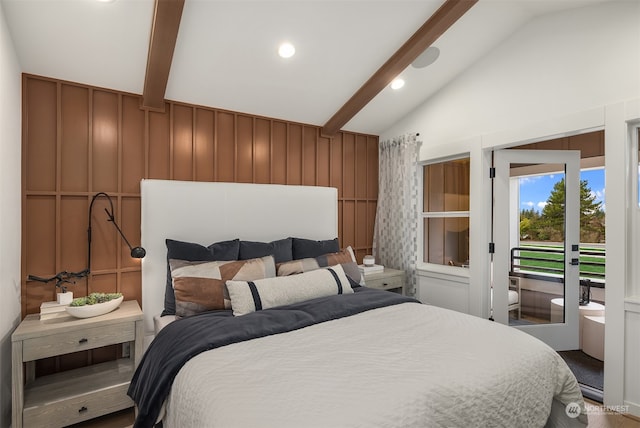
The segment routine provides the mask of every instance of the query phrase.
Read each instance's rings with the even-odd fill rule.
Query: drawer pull
[[[87,407],[84,406],[82,407],[78,410],[78,413],[83,413],[87,411],[88,410]]]
[[[388,286],[388,283],[384,282],[383,285],[384,286]]]
[[[83,338],[79,340],[79,344],[83,344],[88,342],[88,339],[87,338]]]

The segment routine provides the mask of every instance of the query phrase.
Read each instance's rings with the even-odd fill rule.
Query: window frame
[[[469,225],[469,236],[471,236],[471,219],[470,215],[471,195],[471,153],[465,152],[441,158],[420,162],[420,186],[421,190],[420,197],[420,203],[418,208],[419,216],[418,233],[419,231],[419,241],[417,267],[426,270],[450,274],[460,274],[463,276],[468,276],[470,262],[461,266],[445,264],[433,263],[425,261],[425,219],[436,218],[446,219],[461,218],[467,218]],[[425,211],[425,167],[438,164],[442,164],[463,159],[468,160],[469,166],[469,210],[435,211]],[[471,257],[471,246],[469,242],[467,245],[467,252]]]

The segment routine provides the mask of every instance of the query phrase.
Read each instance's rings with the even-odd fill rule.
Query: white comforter
[[[467,315],[431,306],[405,303],[311,326],[300,330],[231,345],[201,354],[189,361],[177,375],[166,405],[164,427],[281,428],[402,427],[542,427],[548,422],[553,398],[563,404],[556,407],[562,411],[567,403],[574,402],[585,408],[576,379],[558,354],[537,339],[511,328]],[[587,421],[584,414],[577,420],[562,414],[549,427]]]

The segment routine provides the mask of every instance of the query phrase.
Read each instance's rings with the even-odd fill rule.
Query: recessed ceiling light
[[[439,47],[431,46],[428,48],[413,61],[412,66],[415,68],[424,68],[432,64],[438,59],[440,52]]]
[[[391,86],[392,89],[397,90],[403,87],[405,83],[405,81],[401,78],[397,78],[392,81],[390,86]]]
[[[285,42],[280,45],[278,51],[279,55],[283,58],[288,58],[292,57],[295,53],[295,48],[291,43]]]

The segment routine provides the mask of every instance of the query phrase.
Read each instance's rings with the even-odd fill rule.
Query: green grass
[[[563,269],[564,254],[549,253],[521,250],[520,257],[534,257],[546,260],[515,260],[516,264],[520,264],[522,269],[533,271],[542,272],[548,271],[550,269]],[[580,255],[580,275],[584,277],[595,276],[592,274],[599,274],[603,275],[605,272],[605,268],[604,264],[592,266],[584,263],[605,263],[604,250],[602,252],[603,256],[585,255]],[[562,250],[562,246],[554,245],[535,245],[539,248],[554,248]],[[602,250],[586,247],[580,247],[584,251],[600,251]]]

